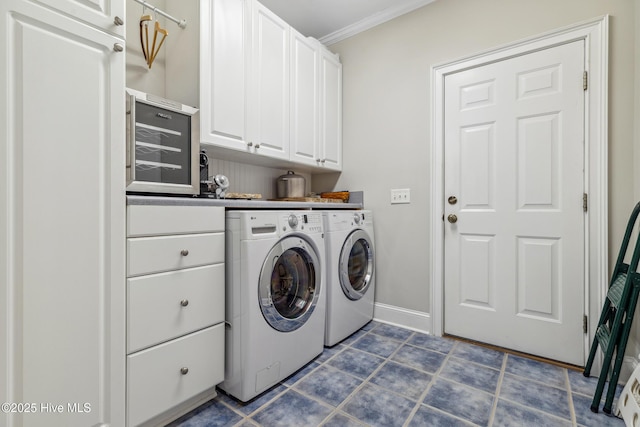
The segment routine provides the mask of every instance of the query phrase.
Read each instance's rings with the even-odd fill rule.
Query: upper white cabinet
[[[335,105],[341,102],[341,66],[336,56],[332,54],[316,40],[303,36],[256,0],[200,0],[201,18],[200,104],[201,112],[201,143],[221,156],[248,162],[281,167],[305,165],[310,171],[341,170],[341,105]],[[331,64],[324,67],[323,62]]]
[[[259,154],[268,156],[272,158],[289,159],[289,78],[290,26],[285,22],[257,1],[252,1],[251,16],[252,41],[251,52],[251,71],[249,75],[251,86],[249,101],[249,145]]]
[[[0,353],[0,402],[35,404],[30,414],[21,410],[0,412],[0,425],[10,427],[67,426],[71,427],[102,426],[119,427],[125,425],[125,128],[125,58],[123,38],[114,35],[111,26],[87,25],[90,2],[3,0],[0,4],[1,29],[0,50],[0,169],[4,171],[0,184]],[[104,7],[103,14],[124,10],[124,0],[94,2]]]
[[[312,38],[305,38],[292,29],[291,92],[291,160],[297,162],[329,170],[338,171],[342,169],[342,125],[341,121],[342,91],[342,67],[338,57]]]
[[[342,166],[342,65],[339,61],[338,56],[321,47],[320,56],[320,125],[320,154],[319,161],[321,166],[330,169],[337,170],[341,170]]]
[[[305,37],[296,31],[292,29],[291,34],[291,96],[290,157],[292,161],[306,164],[312,166],[317,166],[319,159],[319,72],[319,42],[314,39]]]
[[[124,37],[125,33],[124,18],[125,20],[125,2],[121,0],[40,0],[40,2],[49,6],[80,21],[83,21],[103,29],[115,35]]]
[[[250,32],[246,29],[247,21],[246,17],[249,0],[201,0],[200,5],[200,31],[201,35],[200,46],[200,123],[201,142],[221,147],[244,151],[248,149],[247,138],[247,93],[248,49]]]

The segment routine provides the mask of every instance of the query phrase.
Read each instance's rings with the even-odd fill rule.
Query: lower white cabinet
[[[127,213],[127,422],[129,426],[159,423],[189,409],[195,397],[207,392],[215,393],[215,386],[224,379],[224,311],[225,291],[224,208],[207,206],[128,205]]]
[[[129,277],[144,274],[156,273],[164,271],[169,271],[224,261],[224,233],[203,233],[182,235],[142,237],[128,240],[128,251],[129,255],[128,272]]]
[[[128,425],[133,426],[138,425],[204,391],[222,381],[224,374],[224,323],[211,327],[130,355],[127,359],[127,381]]]
[[[224,264],[211,265],[131,278],[127,280],[128,296],[127,346],[129,354],[176,337],[184,335],[205,325],[224,323],[224,300],[220,295],[224,295],[225,273]]]

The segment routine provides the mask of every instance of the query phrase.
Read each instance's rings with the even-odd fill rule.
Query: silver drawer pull
[[[187,256],[189,255],[189,251],[186,249],[182,249],[184,250],[181,250],[180,254],[183,256]]]
[[[189,305],[189,301],[187,299],[183,299],[182,301],[181,299],[180,305],[183,307],[187,307]]]
[[[187,367],[183,367],[180,369],[180,373],[183,375],[184,375],[188,374],[189,370]]]

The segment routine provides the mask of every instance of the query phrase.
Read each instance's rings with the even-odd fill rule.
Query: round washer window
[[[286,332],[298,329],[307,321],[314,309],[319,295],[320,275],[320,268],[317,256],[304,240],[299,238],[287,238],[273,247],[262,268],[260,284],[260,304],[263,315],[268,323],[277,330]]]
[[[340,284],[346,296],[352,300],[358,300],[365,294],[373,278],[374,258],[373,250],[371,242],[367,234],[362,230],[356,230],[346,239],[342,249],[340,260]]]

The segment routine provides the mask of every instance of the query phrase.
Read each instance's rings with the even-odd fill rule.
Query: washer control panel
[[[322,218],[322,214],[314,212],[305,212],[301,213],[293,212],[295,213],[290,213],[282,217],[283,221],[281,227],[282,231],[298,231],[310,233],[323,233]]]

